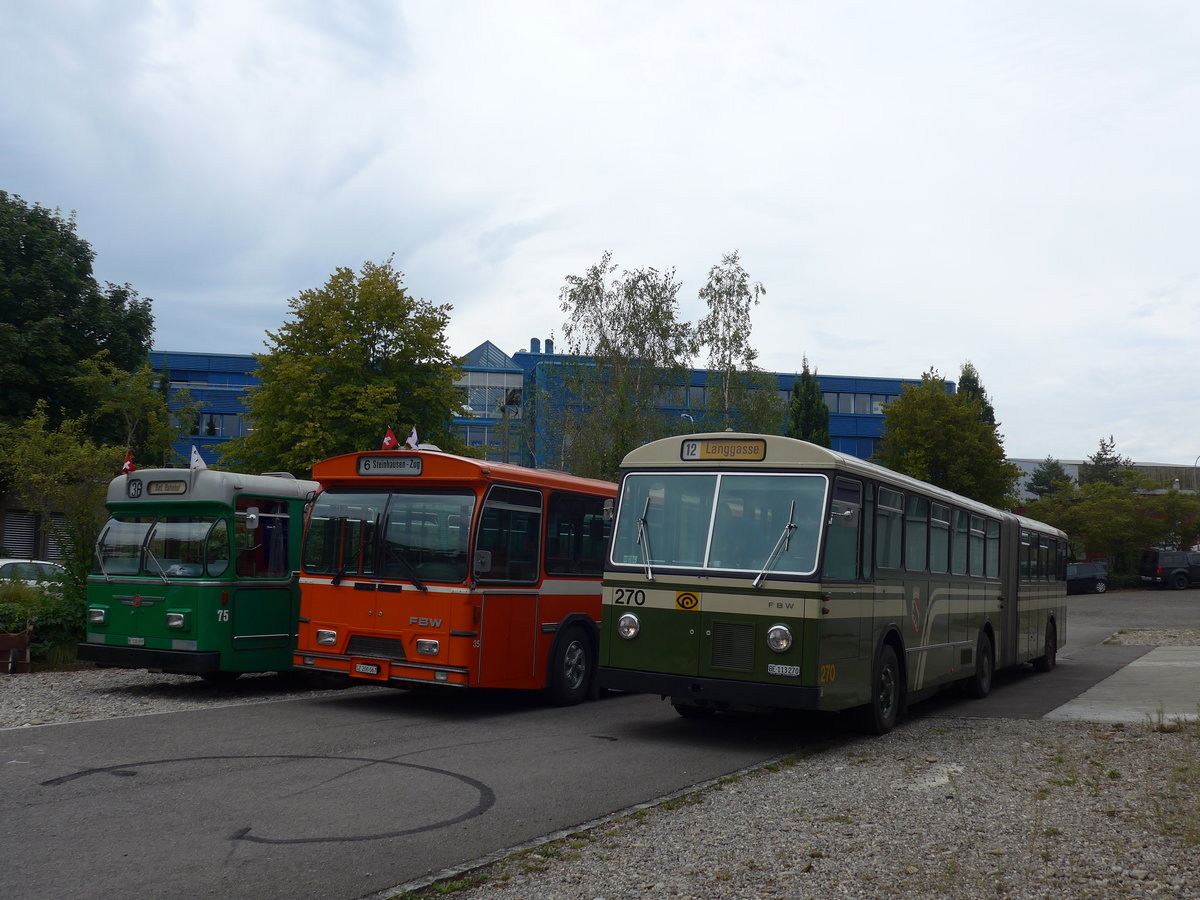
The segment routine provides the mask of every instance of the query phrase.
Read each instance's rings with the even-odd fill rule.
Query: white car
[[[40,586],[61,584],[66,572],[64,567],[56,563],[40,560],[18,559],[0,559],[0,580],[18,580],[34,586]]]

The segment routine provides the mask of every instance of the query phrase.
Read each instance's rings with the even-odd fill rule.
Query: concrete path
[[[1047,713],[1044,717],[1048,719],[1068,719],[1098,722],[1156,722],[1200,718],[1200,646],[1165,646],[1156,648],[1129,663],[1070,701]]]

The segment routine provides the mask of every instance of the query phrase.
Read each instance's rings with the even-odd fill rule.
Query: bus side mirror
[[[479,575],[490,573],[492,565],[492,560],[491,551],[483,550],[477,550],[474,559],[474,574]]]
[[[257,529],[259,525],[259,507],[250,507],[246,510],[245,523],[246,531],[253,531]]]

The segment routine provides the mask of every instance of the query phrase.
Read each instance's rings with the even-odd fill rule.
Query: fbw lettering
[[[440,628],[444,620],[413,616],[409,618],[409,624],[427,628]]]

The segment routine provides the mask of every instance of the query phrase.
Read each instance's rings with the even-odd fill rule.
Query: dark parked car
[[[1200,552],[1168,551],[1143,551],[1139,567],[1140,578],[1145,583],[1182,590],[1200,582]]]
[[[1100,563],[1086,562],[1068,564],[1066,578],[1067,594],[1088,593],[1105,593],[1108,587],[1108,574],[1104,565]]]

